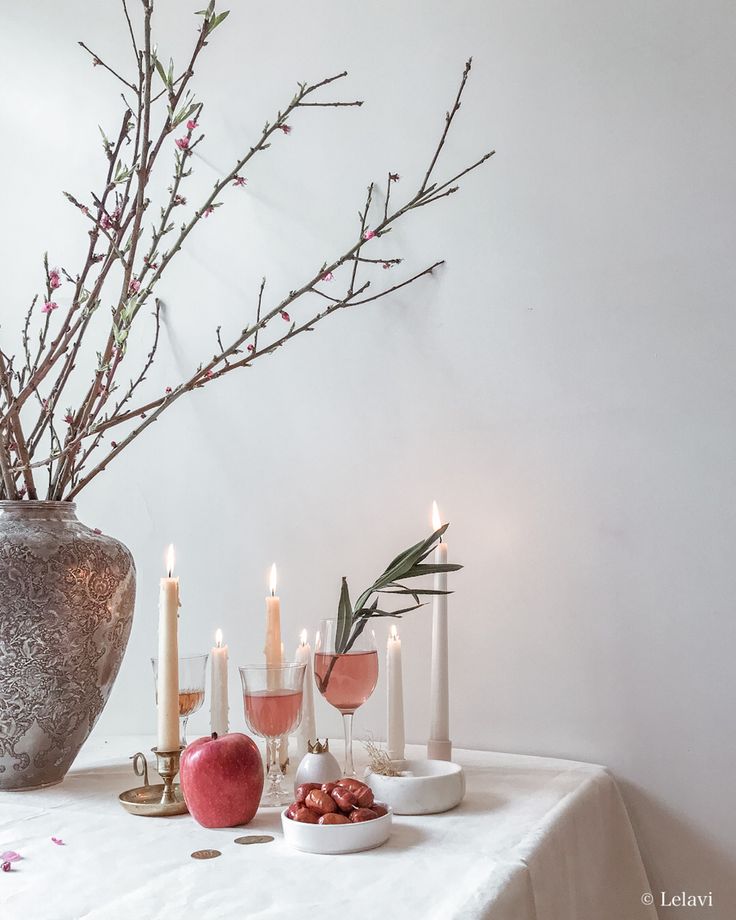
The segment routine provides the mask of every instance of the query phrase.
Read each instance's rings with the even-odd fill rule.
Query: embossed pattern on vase
[[[76,519],[72,502],[4,502],[0,502],[0,789],[22,789],[57,783],[63,778],[104,707],[122,661],[131,628],[135,593],[135,567],[129,551],[117,540],[91,530]]]

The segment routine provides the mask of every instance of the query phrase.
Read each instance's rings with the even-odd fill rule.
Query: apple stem
[[[211,738],[212,740],[216,740],[218,737],[218,733],[216,732],[212,732],[211,734]]]

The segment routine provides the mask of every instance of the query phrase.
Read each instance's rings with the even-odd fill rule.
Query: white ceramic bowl
[[[373,820],[348,824],[324,825],[301,823],[288,818],[284,809],[281,816],[284,838],[290,845],[303,852],[331,855],[351,853],[372,849],[380,846],[388,840],[391,832],[392,815],[390,807],[387,814]]]
[[[465,793],[465,777],[461,766],[451,762],[435,760],[409,760],[404,762],[403,771],[413,774],[393,777],[367,772],[365,782],[372,788],[375,798],[387,803],[395,814],[402,815],[434,814],[450,810],[461,802]]]

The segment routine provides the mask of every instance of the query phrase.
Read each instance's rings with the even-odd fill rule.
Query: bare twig
[[[92,57],[95,66],[101,66],[121,82],[129,89],[136,91],[135,85],[129,82],[116,71],[108,65],[83,42],[79,40],[78,44]]]

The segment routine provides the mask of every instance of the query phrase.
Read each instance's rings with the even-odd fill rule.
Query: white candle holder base
[[[452,742],[448,740],[429,740],[427,746],[427,755],[429,760],[452,761]]]

